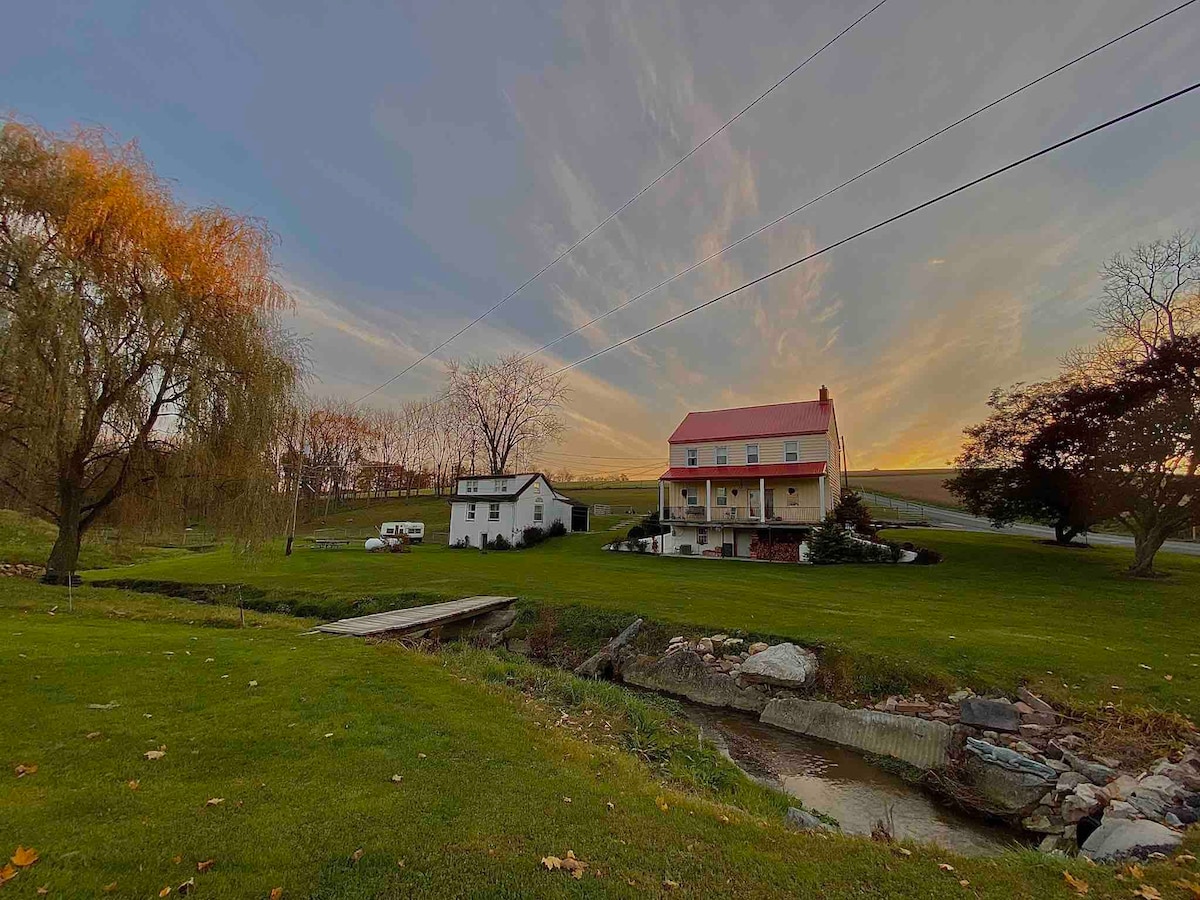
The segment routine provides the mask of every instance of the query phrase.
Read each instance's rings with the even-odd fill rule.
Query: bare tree
[[[514,354],[486,364],[477,360],[451,362],[448,367],[449,387],[448,398],[452,404],[464,411],[469,428],[481,440],[491,473],[498,474],[506,471],[516,452],[530,453],[559,439],[563,429],[557,413],[568,393],[564,377],[550,374],[543,363]]]

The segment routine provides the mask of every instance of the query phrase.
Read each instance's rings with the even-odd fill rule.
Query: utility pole
[[[292,552],[297,524],[298,506],[298,500],[303,474],[303,449],[306,423],[302,422],[298,456],[296,463],[296,482],[294,491],[293,504],[285,551],[285,556],[290,556]]]

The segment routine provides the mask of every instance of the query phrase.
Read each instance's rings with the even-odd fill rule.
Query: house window
[[[759,463],[759,444],[746,444],[746,464],[755,464]]]
[[[715,448],[715,465],[728,465],[728,448],[725,446],[719,446]]]
[[[500,503],[489,503],[488,521],[498,521],[500,517]]]
[[[493,490],[497,493],[503,493],[507,492],[507,479],[495,479],[493,483]]]
[[[727,487],[717,487],[716,504],[719,506],[726,506],[728,501],[727,491]]]
[[[708,541],[708,531],[707,527],[699,527],[697,530],[697,539],[696,543],[699,545],[707,545]]]
[[[465,493],[478,493],[478,481],[473,480],[465,482]]]
[[[686,506],[699,506],[699,498],[697,488],[685,488],[682,490]]]
[[[534,503],[533,518],[533,522],[542,522],[544,513],[544,505],[541,498],[537,498]]]
[[[469,503],[467,507],[467,512],[466,517],[468,521],[474,521],[476,517],[476,503]]]
[[[790,463],[799,461],[798,441],[788,441],[784,443],[784,461]]]
[[[689,467],[694,467],[698,466],[698,448],[687,448],[686,453],[686,465]]]

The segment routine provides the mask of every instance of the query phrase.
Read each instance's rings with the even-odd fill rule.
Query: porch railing
[[[757,506],[721,506],[714,504],[711,509],[711,518],[705,505],[672,506],[664,508],[664,521],[703,523],[707,522],[722,523],[762,523],[761,509]],[[767,509],[765,524],[818,524],[822,517],[820,507],[792,506],[777,506]]]

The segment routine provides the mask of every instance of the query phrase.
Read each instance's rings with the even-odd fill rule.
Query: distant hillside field
[[[959,507],[960,503],[944,486],[944,482],[955,474],[954,469],[916,469],[912,470],[875,470],[849,473],[848,481],[851,488],[877,492],[914,501],[950,507]]]

